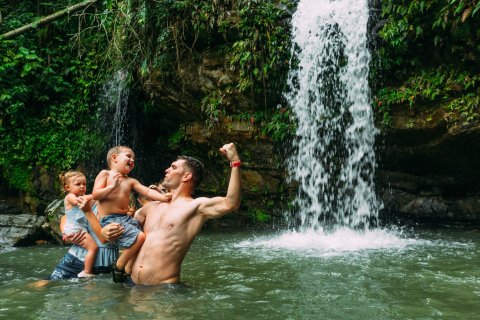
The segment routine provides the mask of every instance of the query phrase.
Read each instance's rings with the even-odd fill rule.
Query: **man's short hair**
[[[134,154],[133,149],[127,146],[114,146],[108,151],[106,159],[107,159],[107,163],[109,168],[111,168],[111,159],[114,154],[119,154],[124,150],[126,149],[132,151],[133,156]]]
[[[201,183],[204,177],[204,165],[198,160],[192,157],[182,155],[177,157],[177,160],[184,160],[185,162],[185,166],[187,170],[188,171],[192,173],[192,177],[193,185],[194,189]]]

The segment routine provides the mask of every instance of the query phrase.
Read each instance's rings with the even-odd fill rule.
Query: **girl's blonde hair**
[[[63,192],[66,192],[65,186],[74,178],[80,176],[85,176],[83,172],[71,170],[70,171],[64,172],[62,172],[59,176],[60,181]]]

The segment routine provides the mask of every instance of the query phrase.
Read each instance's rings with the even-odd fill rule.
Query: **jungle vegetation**
[[[184,68],[199,62],[205,52],[225,55],[228,66],[238,74],[238,81],[225,89],[196,97],[195,111],[208,125],[223,115],[261,124],[264,133],[277,141],[287,139],[294,126],[288,110],[281,103],[290,56],[289,19],[294,10],[295,0],[231,0],[217,1],[195,0],[99,0],[80,10],[10,39],[0,39],[0,171],[4,187],[29,192],[35,192],[34,180],[42,171],[53,175],[80,164],[93,154],[106,140],[97,122],[103,111],[98,99],[102,85],[114,71],[124,67],[131,76],[130,85],[140,92],[142,80],[155,71],[161,80],[180,91],[187,87],[190,79]],[[373,106],[382,124],[389,126],[392,107],[419,108],[426,105],[445,108],[467,122],[478,121],[480,32],[480,2],[475,0],[399,0],[383,0],[376,16],[372,34],[374,63],[372,70]],[[45,1],[41,0],[0,0],[0,35],[81,2],[76,0]],[[255,109],[237,110],[229,106],[229,97],[242,93],[254,100]],[[157,112],[162,106],[154,103],[145,95],[138,108],[146,114]],[[169,140],[173,145],[183,138],[180,123],[171,128]]]

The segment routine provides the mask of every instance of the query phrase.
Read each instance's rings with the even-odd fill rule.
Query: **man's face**
[[[177,188],[180,184],[186,172],[185,169],[184,164],[185,160],[178,160],[174,162],[173,162],[170,167],[165,170],[165,177],[162,183],[162,186],[167,189],[173,189]]]

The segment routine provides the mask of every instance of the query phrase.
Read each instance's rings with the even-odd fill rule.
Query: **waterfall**
[[[376,223],[381,203],[375,194],[373,178],[376,166],[374,144],[377,131],[374,125],[368,81],[370,55],[367,46],[368,0],[300,0],[297,9],[292,19],[292,57],[288,79],[288,90],[284,95],[298,124],[293,143],[293,151],[287,163],[291,181],[295,181],[299,185],[294,207],[297,212],[294,223],[302,231],[316,231],[328,225],[337,228],[346,227],[356,229],[368,229],[371,223]]]
[[[129,96],[130,94],[128,86],[128,73],[121,69],[115,72],[109,81],[106,82],[103,88],[102,101],[104,112],[102,121],[106,132],[110,131],[109,148],[116,145],[126,145],[134,148],[132,135],[132,118],[129,114]]]
[[[106,168],[107,164],[105,160],[108,150],[115,145],[125,145],[135,149],[135,113],[130,102],[130,92],[128,80],[128,73],[124,70],[120,69],[113,73],[110,77],[104,84],[98,100],[99,112],[97,120],[93,125],[98,129],[102,130],[102,134],[104,135],[103,146],[96,155],[85,162],[85,170],[88,183],[93,186],[93,182],[99,171]]]

